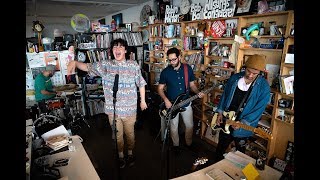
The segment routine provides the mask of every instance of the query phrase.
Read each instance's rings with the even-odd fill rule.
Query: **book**
[[[216,168],[213,169],[205,174],[211,179],[214,180],[232,180],[234,179],[221,170]]]

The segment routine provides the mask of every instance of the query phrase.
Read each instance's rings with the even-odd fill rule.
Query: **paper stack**
[[[69,141],[67,136],[56,136],[58,137],[54,137],[46,141],[46,145],[48,146],[55,151],[60,149],[66,146],[67,146]]]

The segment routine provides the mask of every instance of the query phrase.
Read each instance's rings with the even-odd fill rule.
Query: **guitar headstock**
[[[208,158],[204,157],[200,157],[202,158],[198,158],[194,161],[193,165],[200,165],[205,164],[208,160]]]
[[[261,136],[265,138],[268,138],[269,140],[273,138],[272,135],[272,133],[266,128],[256,127],[258,128],[255,128],[254,132]]]

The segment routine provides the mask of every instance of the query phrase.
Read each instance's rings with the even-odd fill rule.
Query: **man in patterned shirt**
[[[131,167],[134,163],[133,149],[135,144],[134,126],[136,121],[137,107],[137,103],[138,99],[137,94],[137,87],[139,88],[140,96],[140,106],[141,110],[145,110],[147,107],[145,100],[145,85],[147,84],[141,73],[140,67],[136,61],[126,60],[125,54],[127,53],[128,46],[126,41],[122,39],[116,39],[111,42],[111,47],[115,60],[103,60],[92,63],[82,63],[78,61],[71,61],[68,65],[68,74],[71,74],[75,72],[75,67],[83,71],[87,71],[90,76],[98,76],[102,77],[103,88],[105,100],[105,112],[108,116],[109,122],[112,128],[114,117],[113,92],[113,88],[116,74],[119,74],[118,89],[116,95],[115,116],[117,135],[117,145],[119,156],[119,162],[120,168],[124,168],[127,163]],[[124,158],[124,143],[123,134],[125,134],[127,139],[128,151],[127,159]]]

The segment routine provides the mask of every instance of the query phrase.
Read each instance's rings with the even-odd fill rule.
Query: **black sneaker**
[[[119,166],[120,168],[124,168],[126,164],[126,162],[124,158],[119,158]]]
[[[128,155],[127,159],[127,163],[129,167],[133,166],[135,162],[135,157],[132,155]]]

